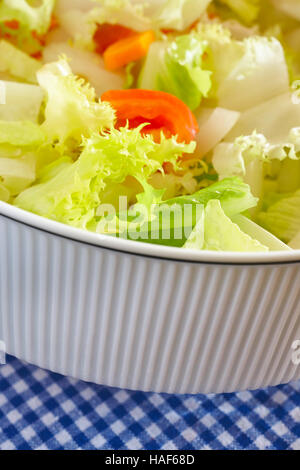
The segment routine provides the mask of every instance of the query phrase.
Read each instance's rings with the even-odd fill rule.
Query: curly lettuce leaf
[[[297,160],[299,157],[298,153],[300,149],[300,129],[296,128],[290,131],[289,138],[281,144],[271,144],[263,134],[257,134],[255,130],[251,135],[243,136],[237,138],[231,143],[224,142],[220,144],[215,148],[213,156],[213,165],[221,179],[225,177],[236,176],[245,176],[247,171],[247,166],[253,162],[270,162],[277,159],[280,162],[287,158]]]
[[[51,179],[47,179],[45,183],[36,185],[21,193],[14,202],[17,206],[46,217],[51,218],[70,225],[83,228],[94,227],[97,217],[97,209],[105,196],[112,186],[116,192],[116,185],[124,183],[127,177],[135,178],[140,182],[146,182],[150,175],[158,170],[162,170],[162,162],[169,161],[175,164],[179,156],[185,153],[192,153],[195,147],[193,142],[187,145],[179,143],[174,139],[163,139],[160,144],[155,143],[150,136],[143,137],[140,133],[140,128],[132,129],[124,128],[120,130],[112,129],[108,132],[102,134],[96,133],[84,141],[82,153],[76,162],[63,169]]]
[[[206,43],[198,38],[196,34],[187,34],[179,37],[170,43],[166,42],[156,42],[151,45],[143,70],[139,79],[139,87],[141,88],[165,91],[176,96],[184,102],[193,110],[197,108],[201,102],[202,98],[207,96],[211,86],[211,71],[203,69],[203,56],[206,50]]]
[[[100,102],[96,99],[95,91],[84,80],[74,76],[66,60],[63,58],[56,62],[44,65],[39,71],[37,75],[39,85],[45,91],[47,98],[45,110],[45,120],[42,126],[50,141],[57,141],[59,145],[63,146],[69,140],[76,142],[77,145],[81,143],[83,137],[88,137],[94,132],[109,128],[113,125],[115,115],[113,110],[108,103]]]

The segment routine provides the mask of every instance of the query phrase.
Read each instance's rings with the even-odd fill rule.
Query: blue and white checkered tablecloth
[[[169,449],[183,450],[204,449],[300,449],[300,382],[253,392],[244,392],[224,395],[167,395],[152,393],[133,392],[100,386],[68,378],[30,366],[12,357],[8,357],[6,366],[0,366],[0,449],[131,449]]]

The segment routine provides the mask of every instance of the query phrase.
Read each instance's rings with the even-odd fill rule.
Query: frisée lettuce
[[[94,131],[109,128],[113,125],[115,115],[113,109],[105,103],[97,101],[94,89],[82,79],[79,78],[73,74],[66,60],[63,58],[57,62],[46,65],[37,72],[37,79],[40,86],[46,93],[45,119],[42,126],[50,141],[56,141],[62,145],[71,139],[79,144],[82,140],[82,137],[91,135]]]
[[[177,159],[183,152],[192,153],[194,149],[194,144],[180,144],[174,139],[163,139],[160,144],[155,143],[151,137],[142,137],[139,128],[132,130],[125,128],[119,130],[113,129],[109,132],[94,134],[83,141],[81,154],[77,161],[68,165],[52,178],[43,183],[36,185],[21,193],[14,202],[17,206],[36,213],[77,227],[86,228],[96,223],[97,215],[97,209],[100,204],[105,191],[113,184],[114,192],[118,190],[116,185],[124,183],[127,177],[136,178],[137,182],[145,183],[151,174],[162,168],[162,164],[167,161],[175,163]],[[122,186],[119,190],[122,196]],[[106,203],[111,202],[106,199]]]

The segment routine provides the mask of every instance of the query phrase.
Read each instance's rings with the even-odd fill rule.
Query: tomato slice
[[[185,103],[173,95],[165,92],[139,89],[130,89],[128,90],[112,90],[104,93],[100,99],[109,102],[116,111],[117,120],[116,127],[124,127],[128,121],[130,128],[135,128],[144,123],[149,123],[149,125],[144,127],[142,132],[146,134],[151,134],[156,142],[160,141],[161,130],[166,137],[177,136],[179,142],[184,142],[188,143],[195,139],[196,135],[199,130],[197,121],[191,110],[187,107]]]

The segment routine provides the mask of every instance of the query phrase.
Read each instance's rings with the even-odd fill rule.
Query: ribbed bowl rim
[[[203,264],[226,265],[276,265],[300,263],[300,250],[259,253],[221,252],[206,251],[184,250],[177,248],[162,246],[127,240],[117,238],[90,232],[80,229],[71,227],[63,224],[37,215],[12,206],[10,204],[0,201],[0,216],[13,221],[49,234],[87,245],[125,254],[169,261]]]

